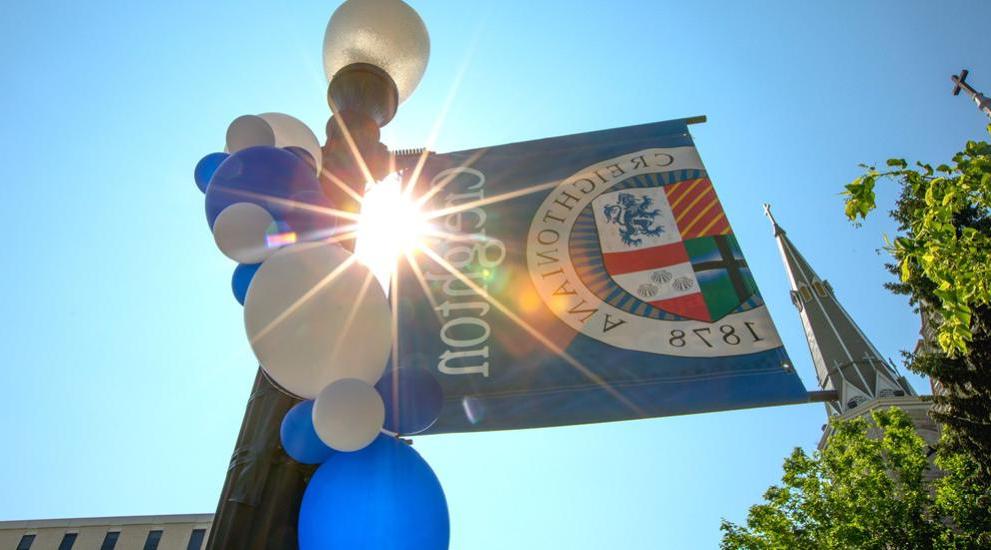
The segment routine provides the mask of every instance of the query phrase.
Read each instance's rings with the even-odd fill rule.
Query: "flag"
[[[514,429],[610,421],[801,402],[807,394],[790,363],[712,183],[688,133],[688,119],[449,153],[399,159],[406,179],[417,173],[416,190],[426,201],[435,231],[422,251],[400,264],[396,286],[398,338],[395,359],[397,365],[430,370],[440,382],[446,396],[440,419],[427,433]]]

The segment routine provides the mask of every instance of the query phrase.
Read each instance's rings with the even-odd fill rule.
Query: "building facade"
[[[211,527],[213,514],[117,517],[13,521],[0,522],[0,549],[5,550],[199,550],[203,548]]]

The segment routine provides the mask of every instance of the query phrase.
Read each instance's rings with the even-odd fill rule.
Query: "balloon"
[[[446,550],[449,544],[450,530],[447,503],[439,481],[430,467],[411,446],[394,438],[382,435],[362,451],[335,454],[317,469],[306,488],[299,511],[298,540],[300,550],[347,549]]]
[[[288,411],[283,419],[280,430],[280,437],[283,448],[290,457],[303,464],[320,464],[334,454],[333,450],[325,445],[319,438],[314,429],[312,417],[314,402],[307,400],[296,404]]]
[[[380,433],[385,416],[384,405],[382,399],[372,386],[361,380],[350,378],[334,381],[325,387],[316,398],[313,410],[313,425],[321,441],[334,450],[345,452],[357,451],[369,445]]]
[[[239,264],[234,270],[231,283],[233,293],[239,304],[243,305],[249,288],[250,283],[261,264]]]
[[[303,148],[294,146],[283,147],[285,150],[290,152],[297,156],[313,169],[319,173],[319,167],[310,152]]]
[[[194,177],[197,187],[204,193],[206,193],[209,182],[218,167],[226,158],[230,156],[228,153],[216,152],[205,156],[198,162],[194,170]]]
[[[233,204],[222,211],[215,221],[213,228],[214,239],[219,249],[228,257],[240,263],[249,264],[262,262],[275,251],[268,244],[268,235],[278,231],[274,220],[269,212],[256,204],[242,202]]]
[[[409,435],[419,433],[426,430],[439,418],[443,402],[443,392],[439,383],[431,372],[425,369],[416,367],[401,367],[387,372],[375,386],[386,404],[385,429],[400,434]]]
[[[264,207],[276,220],[285,221],[284,216],[292,207],[290,198],[302,192],[322,192],[320,184],[311,168],[297,156],[285,150],[272,147],[252,147],[233,154],[219,166],[212,178],[206,194],[206,213],[208,222],[212,228],[218,214],[233,203],[248,202]]]
[[[385,294],[366,267],[357,262],[341,246],[320,242],[294,244],[281,249],[266,260],[255,275],[245,302],[244,314],[246,331],[253,350],[260,363],[272,379],[286,390],[303,398],[312,399],[329,383],[344,378],[356,378],[372,385],[379,379],[385,369],[391,346],[391,314]]]
[[[272,127],[263,118],[252,115],[244,115],[237,118],[229,125],[226,136],[226,148],[231,154],[250,147],[261,146],[275,146],[276,140]]]
[[[275,138],[275,146],[283,148],[293,146],[307,151],[315,162],[314,166],[319,174],[322,158],[322,150],[318,139],[311,129],[303,122],[287,114],[270,112],[260,114],[259,117],[266,121],[273,130]]]
[[[331,207],[330,201],[321,190],[308,190],[294,194],[291,198],[291,208],[285,213],[284,218],[289,225],[295,230],[299,241],[326,239],[334,235],[339,219],[325,211]]]

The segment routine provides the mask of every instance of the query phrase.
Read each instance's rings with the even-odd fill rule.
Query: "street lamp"
[[[329,82],[349,66],[358,63],[371,65],[384,72],[394,83],[399,103],[407,99],[419,82],[425,70],[430,48],[428,34],[423,22],[415,11],[400,0],[352,0],[345,3],[336,10],[329,22],[325,35],[323,49],[325,71]]]
[[[327,96],[333,115],[327,123],[327,141],[323,148],[321,183],[327,195],[340,210],[358,212],[366,184],[384,179],[390,171],[390,151],[379,141],[380,129],[394,117],[398,105],[412,93],[424,72],[429,54],[429,39],[425,26],[417,13],[401,0],[348,0],[334,12],[327,27],[324,42],[324,63],[329,83]],[[296,525],[302,495],[315,467],[295,463],[281,448],[279,431],[283,416],[298,400],[277,388],[259,367],[215,515],[208,546],[211,550],[245,549],[295,550],[297,546]]]
[[[389,150],[379,142],[379,129],[393,118],[400,103],[410,96],[424,73],[429,55],[429,39],[425,25],[416,12],[401,0],[348,0],[335,11],[328,24],[323,45],[324,67],[329,81],[328,102],[333,114],[327,125],[327,143],[324,148],[325,192],[343,210],[357,211],[356,198],[362,194],[366,183],[383,179],[389,172]]]

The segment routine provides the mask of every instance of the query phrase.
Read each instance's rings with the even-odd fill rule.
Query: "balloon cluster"
[[[207,155],[195,166],[194,177],[205,198],[207,220],[219,250],[238,263],[230,283],[235,297],[244,307],[244,322],[250,345],[269,379],[286,391],[304,400],[292,408],[283,419],[280,433],[283,450],[299,463],[320,465],[307,487],[300,510],[298,536],[301,549],[342,548],[444,549],[449,543],[449,522],[445,497],[436,476],[419,454],[397,436],[419,433],[430,427],[440,414],[443,393],[430,371],[415,366],[387,369],[392,343],[391,312],[386,294],[367,268],[344,248],[327,240],[337,232],[336,217],[320,185],[321,149],[313,132],[296,118],[277,113],[238,117],[227,130],[226,151]]]

